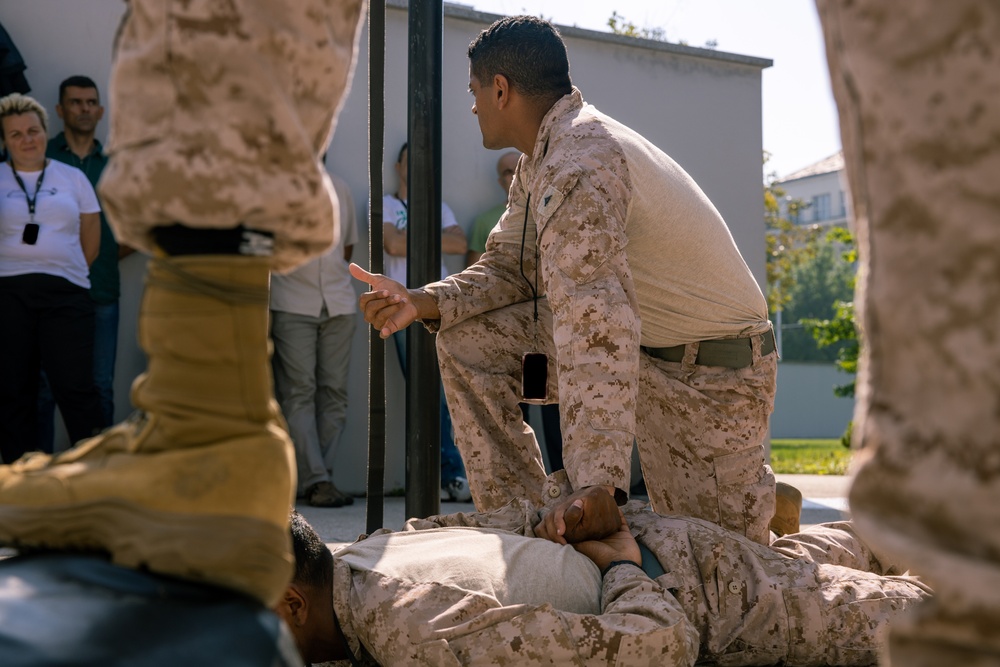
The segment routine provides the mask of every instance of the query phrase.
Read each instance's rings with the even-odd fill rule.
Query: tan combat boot
[[[115,563],[235,589],[257,598],[269,607],[278,600],[293,572],[288,520],[295,484],[294,452],[273,396],[268,331],[269,259],[237,256],[190,256],[151,260],[139,322],[140,343],[149,356],[148,371],[133,384],[132,399],[141,413],[57,457],[34,453],[0,469],[0,543],[17,546],[108,552]]]
[[[792,485],[782,482],[776,482],[776,502],[775,513],[770,522],[770,529],[780,537],[786,535],[799,532],[802,503],[802,493]]]

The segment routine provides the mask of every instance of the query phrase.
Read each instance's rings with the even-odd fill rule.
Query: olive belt
[[[751,365],[753,360],[752,347],[753,338],[757,337],[761,338],[761,356],[767,356],[775,350],[775,341],[772,329],[762,334],[741,338],[704,340],[699,342],[698,353],[694,363],[699,365],[724,367],[736,369],[743,368]],[[670,362],[682,362],[687,345],[678,345],[673,347],[659,348],[641,347],[642,351],[653,357]]]

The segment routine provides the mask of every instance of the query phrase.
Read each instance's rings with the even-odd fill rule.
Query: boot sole
[[[153,572],[235,589],[265,603],[269,607],[274,606],[293,574],[289,533],[271,523],[239,516],[178,514],[143,508],[119,499],[104,499],[95,501],[40,507],[0,505],[0,544],[17,548],[39,548],[72,551],[100,551],[108,553],[115,564],[135,569],[146,568]]]

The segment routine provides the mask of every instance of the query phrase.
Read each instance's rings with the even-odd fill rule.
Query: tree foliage
[[[766,261],[767,299],[771,313],[786,309],[792,297],[791,293],[795,283],[794,274],[797,268],[814,257],[816,252],[816,242],[821,232],[817,225],[806,226],[798,225],[792,219],[807,205],[800,200],[786,200],[786,193],[777,182],[777,174],[771,171],[765,179],[764,194],[766,238]],[[770,155],[765,151],[763,159],[766,168]],[[783,212],[782,201],[786,204]]]
[[[850,300],[853,295],[856,257],[850,235],[846,229],[797,224],[798,213],[807,206],[803,201],[788,198],[778,183],[776,174],[770,173],[765,181],[764,192],[767,253],[767,298],[772,315],[781,311],[783,359],[790,361],[836,362],[847,343],[832,341],[825,346],[819,345],[806,322],[825,321],[836,317],[836,303]]]
[[[836,365],[842,371],[853,376],[849,383],[835,387],[834,392],[838,397],[853,397],[855,393],[855,379],[860,351],[853,300],[837,300],[834,304],[834,312],[832,316],[824,319],[814,318],[805,318],[802,322],[821,348],[837,347]],[[853,236],[847,229],[837,228],[828,233],[828,239],[841,245],[841,257],[844,264],[854,264],[858,258]],[[854,283],[853,279],[850,285],[853,291]]]
[[[607,20],[607,24],[613,34],[630,37],[658,41],[667,41],[665,30],[660,27],[652,28],[644,27],[640,28],[634,23],[628,20],[616,11],[613,11],[611,17]],[[719,41],[713,38],[706,41],[702,48],[709,49],[716,49]],[[687,40],[678,40],[678,44],[688,46]]]
[[[805,261],[793,270],[789,301],[783,313],[783,323],[787,323],[783,332],[783,359],[791,361],[809,361],[836,362],[844,346],[839,340],[820,345],[813,333],[811,323],[820,320],[830,320],[836,317],[836,304],[852,299],[855,276],[855,265],[844,260],[838,244],[827,235],[822,235],[814,244],[814,253]]]
[[[611,16],[606,22],[613,34],[636,38],[646,39],[658,41],[666,41],[666,36],[663,28],[650,28],[646,27],[640,28],[620,14],[614,10]]]

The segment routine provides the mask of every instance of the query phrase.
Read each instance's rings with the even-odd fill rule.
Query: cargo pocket
[[[766,492],[761,482],[764,474],[764,452],[760,446],[752,446],[740,451],[714,458],[714,465],[718,494],[720,525],[725,528],[746,535],[749,528],[758,523],[759,519],[754,511],[760,504],[759,498]]]

